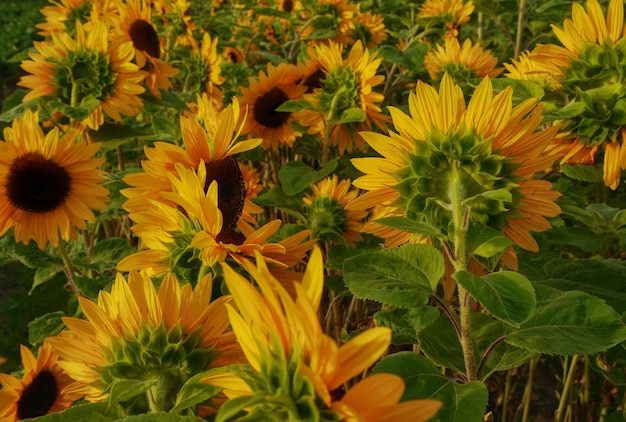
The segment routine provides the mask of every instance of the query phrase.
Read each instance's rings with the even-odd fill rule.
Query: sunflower
[[[200,29],[192,22],[192,17],[187,12],[190,5],[189,0],[156,0],[154,5],[158,8],[162,21],[162,25],[168,37],[174,37],[174,46],[193,47],[195,43],[194,32]]]
[[[230,46],[226,46],[222,52],[222,56],[226,59],[226,61],[232,64],[243,64],[245,60],[243,51],[241,49]]]
[[[111,3],[107,0],[99,0],[95,1],[85,0],[58,0],[52,5],[43,7],[40,11],[45,18],[45,22],[39,23],[34,26],[41,30],[37,35],[44,36],[49,36],[54,32],[66,32],[72,36],[76,35],[76,20],[88,28],[95,21],[99,19],[103,19],[109,23],[114,18],[115,10]]]
[[[191,169],[197,169],[200,165],[204,166],[208,178],[207,186],[213,180],[217,180],[220,187],[220,210],[224,214],[227,227],[234,227],[244,211],[255,209],[253,206],[244,204],[250,201],[244,177],[234,156],[239,153],[253,149],[261,143],[260,139],[237,141],[242,127],[239,104],[236,98],[225,110],[218,111],[207,94],[198,97],[197,103],[190,106],[195,112],[182,115],[180,121],[184,148],[166,142],[158,142],[152,147],[145,148],[146,160],[142,162],[143,172],[127,176],[124,181],[132,187],[121,191],[128,199],[123,207],[130,212],[143,211],[150,207],[153,201],[165,201],[161,193],[173,191],[168,175],[174,172],[177,163]],[[249,222],[253,217],[247,213],[242,218]]]
[[[554,91],[560,88],[560,84],[553,76],[561,73],[560,67],[567,66],[567,60],[560,62],[555,60],[547,61],[542,61],[534,60],[534,51],[527,51],[521,53],[517,59],[512,59],[510,63],[504,63],[503,65],[506,69],[505,77],[512,79],[531,81],[540,85],[546,90],[550,91]]]
[[[291,123],[294,119],[293,113],[275,111],[278,107],[287,101],[297,99],[306,91],[306,87],[296,84],[299,77],[295,66],[282,63],[277,66],[269,63],[266,71],[261,70],[257,78],[249,77],[249,86],[241,88],[242,96],[238,97],[243,108],[247,107],[248,113],[243,130],[249,136],[262,138],[262,148],[276,150],[282,145],[292,146],[296,138],[300,133],[291,128]]]
[[[371,132],[362,134],[366,141],[381,157],[353,158],[352,164],[364,174],[353,182],[355,186],[368,191],[374,199],[373,204],[390,204],[404,211],[405,216],[441,228],[449,227],[452,201],[459,200],[468,205],[469,223],[486,225],[500,231],[520,247],[538,253],[538,246],[529,231],[544,231],[551,227],[546,218],[558,215],[561,209],[553,202],[560,194],[552,189],[551,182],[532,179],[535,174],[548,168],[560,157],[546,152],[546,148],[555,138],[559,129],[558,125],[538,132],[542,119],[542,107],[532,98],[512,108],[512,89],[509,87],[493,97],[491,81],[487,78],[478,85],[466,107],[462,89],[445,73],[438,93],[433,87],[419,81],[409,98],[410,116],[395,108],[389,107],[396,131],[388,136]],[[460,198],[450,196],[450,192],[463,186]]]
[[[47,341],[39,349],[37,357],[26,347],[21,344],[20,349],[24,373],[21,380],[6,374],[0,374],[0,384],[2,388],[0,392],[0,420],[7,422],[12,422],[59,412],[71,406],[73,402],[81,398],[81,394],[67,393],[63,391],[74,382],[58,365],[58,357]]]
[[[187,379],[208,369],[220,367],[242,361],[243,355],[234,335],[228,328],[229,322],[224,304],[231,300],[226,295],[211,302],[212,280],[210,275],[203,276],[194,288],[188,282],[182,286],[173,274],[169,273],[164,277],[157,292],[152,281],[145,273],[131,271],[127,281],[121,274],[117,275],[110,292],[100,291],[97,303],[83,297],[79,297],[79,305],[87,320],[70,317],[62,318],[68,329],[48,340],[63,359],[59,364],[70,376],[84,385],[82,391],[90,401],[101,401],[107,397],[113,384],[122,380],[153,381],[155,385],[144,395],[138,396],[134,404],[139,411],[147,411],[148,405],[154,410],[168,410],[174,405],[178,391]]]
[[[172,192],[163,192],[162,196],[168,200],[168,204],[153,201],[153,206],[146,210],[130,214],[131,220],[135,222],[131,229],[141,240],[141,245],[149,250],[141,251],[122,260],[118,265],[118,270],[149,267],[158,272],[172,269],[182,258],[190,261],[195,257],[199,258],[204,266],[211,267],[217,262],[222,262],[229,257],[242,264],[247,260],[254,258],[254,253],[259,252],[279,268],[286,268],[299,262],[312,245],[309,241],[305,249],[300,249],[301,243],[294,245],[289,243],[296,237],[301,242],[310,232],[304,231],[277,243],[268,242],[269,237],[276,233],[281,224],[280,220],[273,220],[255,231],[244,221],[228,220],[228,214],[221,211],[225,207],[219,203],[219,197],[223,191],[216,180],[207,183],[208,167],[200,164],[197,172],[178,164],[176,168],[176,174],[170,174]]]
[[[233,329],[254,372],[252,376],[244,371],[241,376],[248,381],[251,393],[268,399],[248,409],[251,415],[260,417],[270,412],[283,420],[336,420],[337,414],[346,417],[349,412],[369,420],[366,415],[384,408],[389,412],[395,411],[404,389],[403,380],[392,376],[396,383],[385,383],[391,396],[389,400],[361,401],[361,405],[354,405],[352,394],[343,402],[334,399],[342,386],[351,379],[367,370],[386,351],[391,339],[390,329],[383,327],[371,328],[354,337],[343,345],[339,345],[322,331],[317,314],[322,295],[324,275],[322,255],[319,248],[315,247],[301,283],[295,283],[295,300],[270,273],[262,257],[257,256],[257,265],[246,265],[246,269],[260,289],[258,290],[241,275],[225,264],[222,265],[225,281],[238,310],[227,304],[227,308]],[[364,397],[372,397],[382,391],[381,378],[375,378],[361,387],[376,387]],[[440,404],[433,401],[411,402],[414,410],[421,406],[431,407],[430,417],[438,410]],[[357,391],[363,393],[363,389],[356,385]]]
[[[498,60],[489,50],[485,50],[478,44],[472,45],[471,40],[466,39],[461,46],[457,38],[453,38],[444,40],[444,45],[437,45],[435,49],[428,52],[425,57],[424,61],[424,65],[432,81],[439,81],[446,72],[451,76],[456,83],[467,82],[469,79],[489,77],[496,77],[505,69],[496,67]]]
[[[383,95],[372,89],[384,81],[384,76],[376,74],[382,59],[364,49],[361,41],[356,41],[344,60],[342,46],[335,43],[315,46],[316,54],[312,57],[317,59],[324,76],[320,80],[320,86],[302,97],[313,105],[315,110],[306,110],[300,114],[298,120],[304,126],[309,127],[309,133],[314,134],[330,129],[329,145],[336,146],[340,155],[358,149],[362,149],[365,144],[358,132],[362,130],[371,130],[373,125],[384,131],[388,118],[381,113],[380,103],[384,100]],[[363,121],[337,124],[348,110],[359,109],[363,114]]]
[[[561,107],[564,117],[562,130],[570,135],[564,142],[569,151],[562,163],[577,162],[582,157],[590,157],[588,162],[594,163],[596,152],[603,152],[604,184],[614,190],[619,187],[622,171],[626,166],[626,116],[621,112],[626,106],[626,27],[624,23],[624,6],[622,0],[610,0],[605,16],[597,0],[588,0],[586,10],[578,3],[572,4],[572,19],[565,19],[562,29],[552,25],[553,31],[563,46],[551,44],[537,46],[528,58],[553,71],[554,85],[571,101]]]
[[[352,37],[357,40],[360,39],[367,48],[373,48],[383,43],[387,39],[388,35],[384,23],[384,16],[379,14],[373,14],[370,12],[364,12],[356,15],[355,20],[355,29]]]
[[[418,17],[431,21],[433,25],[437,26],[441,25],[446,28],[445,39],[457,38],[459,33],[458,27],[462,24],[468,22],[475,8],[471,0],[466,2],[463,0],[426,0],[420,7],[418,13]]]
[[[38,113],[27,110],[21,118],[13,121],[12,126],[4,129],[5,140],[0,142],[0,236],[13,227],[16,241],[26,243],[33,239],[42,250],[49,241],[55,248],[59,241],[59,235],[63,240],[76,239],[76,228],[86,229],[85,221],[95,221],[93,210],[105,209],[108,198],[108,190],[98,184],[104,181],[103,173],[97,169],[105,161],[100,158],[92,158],[99,148],[98,144],[75,143],[75,133],[69,132],[59,138],[58,128],[54,128],[45,135],[38,122]]]
[[[145,81],[151,93],[161,99],[160,89],[170,89],[172,85],[170,78],[175,76],[180,72],[161,59],[163,50],[160,38],[152,22],[152,9],[147,0],[128,0],[124,2],[117,0],[116,4],[119,15],[116,27],[119,39],[127,42],[131,41],[135,51],[136,62],[140,69],[144,69],[147,73]]]
[[[218,38],[211,39],[209,34],[205,33],[199,47],[195,41],[189,58],[182,59],[187,65],[188,70],[184,77],[185,81],[185,90],[190,92],[205,93],[211,100],[218,109],[222,108],[224,95],[219,87],[225,80],[221,73],[221,64],[222,58],[217,52]]]
[[[310,21],[310,24],[300,30],[300,35],[302,40],[306,40],[317,31],[332,32],[337,34],[329,39],[322,40],[325,42],[330,41],[344,45],[352,44],[352,37],[355,27],[354,22],[355,16],[359,15],[359,8],[358,4],[353,4],[348,0],[318,0],[313,4],[309,17],[307,13],[307,19],[315,15],[315,19]],[[320,43],[320,40],[312,39],[311,43],[316,44]]]
[[[62,102],[73,107],[77,106],[94,107],[92,103],[97,102],[94,109],[81,123],[96,131],[104,121],[104,113],[119,122],[122,115],[133,116],[141,112],[142,101],[138,95],[145,91],[141,86],[146,74],[131,63],[134,56],[132,43],[117,43],[109,46],[108,37],[109,26],[102,21],[94,22],[89,32],[77,21],[75,38],[64,32],[55,32],[51,34],[52,41],[34,42],[37,53],[29,53],[31,60],[22,61],[21,66],[29,74],[22,77],[16,85],[31,89],[23,98],[24,102],[40,97],[55,97]]]
[[[313,231],[313,236],[321,240],[339,241],[353,246],[354,242],[362,240],[360,233],[362,222],[368,215],[368,211],[364,208],[360,209],[350,208],[350,204],[358,197],[358,190],[350,190],[351,183],[349,179],[338,181],[337,175],[324,179],[312,186],[312,194],[305,194],[303,202],[307,219],[307,226]]]

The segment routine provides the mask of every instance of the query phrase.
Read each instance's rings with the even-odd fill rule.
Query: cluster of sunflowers
[[[455,320],[465,365],[459,376],[468,382],[482,380],[471,342],[471,314],[479,305],[461,274],[483,275],[503,268],[518,271],[518,248],[537,253],[541,249],[533,234],[549,230],[562,209],[554,202],[562,195],[545,176],[562,170],[595,178],[617,191],[626,165],[626,30],[622,0],[610,0],[606,14],[596,0],[572,5],[572,18],[552,30],[560,44],[540,44],[504,63],[469,37],[465,26],[476,12],[471,0],[360,2],[345,0],[265,0],[196,2],[192,0],[58,0],[41,9],[44,21],[36,25],[41,38],[23,55],[20,89],[3,103],[0,119],[5,127],[0,147],[0,236],[48,257],[45,281],[61,274],[77,300],[74,314],[61,317],[63,327],[41,340],[36,353],[21,345],[23,375],[0,374],[0,420],[13,421],[62,412],[85,420],[96,414],[113,419],[155,412],[214,420],[382,421],[427,420],[454,404],[404,394],[406,378],[371,367],[390,351],[392,329],[367,322],[380,306],[350,294],[341,278],[344,260],[367,250],[394,250],[406,244],[426,244],[441,255],[442,269],[432,288],[439,306]],[[517,88],[540,94],[520,99]]]

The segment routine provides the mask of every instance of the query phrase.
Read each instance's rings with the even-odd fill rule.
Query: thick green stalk
[[[467,271],[468,267],[468,261],[466,247],[466,243],[468,210],[463,204],[463,187],[458,172],[458,168],[452,165],[452,175],[449,194],[453,218],[454,232],[453,236],[454,240],[454,256],[453,263],[456,271]],[[469,382],[477,380],[477,373],[474,346],[473,343],[471,325],[471,295],[460,285],[458,285],[460,321],[460,327],[461,333],[460,340],[463,352],[467,381]]]

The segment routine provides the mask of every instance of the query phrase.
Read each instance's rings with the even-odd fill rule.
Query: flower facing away
[[[131,229],[141,240],[141,244],[146,249],[123,259],[118,265],[119,270],[125,271],[135,268],[145,268],[149,267],[158,272],[173,270],[177,263],[184,267],[194,258],[199,258],[204,266],[209,267],[230,257],[241,264],[254,257],[256,251],[266,257],[272,264],[280,269],[285,269],[299,263],[311,246],[311,242],[302,243],[309,234],[308,230],[301,231],[277,243],[268,242],[269,237],[276,233],[281,224],[281,220],[273,220],[254,231],[245,221],[239,221],[237,227],[228,224],[228,216],[219,205],[219,182],[214,180],[207,186],[207,166],[201,165],[196,171],[176,165],[177,173],[170,176],[173,191],[161,193],[168,203],[153,202],[153,206],[144,211],[130,213],[130,217],[135,223]],[[243,206],[243,200],[238,204]]]
[[[384,23],[384,19],[383,15],[377,14],[373,14],[370,12],[364,12],[358,14],[355,18],[355,29],[353,34],[353,38],[360,39],[367,48],[373,48],[381,44],[387,39],[388,35]]]
[[[391,113],[396,132],[388,136],[372,132],[361,134],[368,143],[381,157],[356,158],[351,161],[364,175],[353,181],[354,185],[369,192],[361,197],[376,204],[390,205],[403,211],[406,217],[445,229],[450,221],[452,202],[458,200],[465,204],[469,213],[469,222],[488,226],[501,232],[519,246],[536,253],[539,247],[529,231],[545,231],[551,227],[546,218],[560,214],[560,208],[553,201],[560,196],[548,181],[533,179],[534,175],[550,167],[560,157],[546,152],[546,148],[554,139],[559,129],[558,125],[538,132],[542,119],[542,108],[535,99],[527,100],[512,108],[512,90],[508,88],[493,96],[491,81],[487,78],[478,86],[467,106],[460,87],[446,74],[442,79],[439,91],[420,81],[409,97],[410,116],[390,106]],[[460,197],[454,199],[451,194],[458,190]]]
[[[626,114],[622,111],[626,106],[626,29],[624,23],[624,6],[622,0],[610,0],[606,16],[597,0],[588,0],[586,9],[579,3],[572,4],[572,19],[565,19],[562,29],[553,24],[552,29],[563,46],[551,44],[538,45],[527,58],[538,63],[537,67],[543,67],[552,70],[553,85],[571,99],[560,111],[563,123],[563,131],[568,134],[563,146],[569,150],[563,159],[564,163],[572,162],[593,163],[597,153],[603,153],[603,177],[605,185],[615,190],[619,186],[623,169],[626,169]]]
[[[63,392],[66,388],[75,382],[57,365],[58,357],[46,341],[39,349],[37,357],[25,346],[20,346],[24,374],[21,380],[6,374],[0,374],[0,413],[0,419],[4,422],[15,422],[21,420],[45,415],[61,411],[71,406],[73,402],[83,397],[81,394]]]
[[[76,227],[86,230],[86,221],[95,221],[93,210],[105,210],[108,197],[108,190],[98,184],[105,180],[99,168],[104,159],[92,157],[99,148],[98,144],[75,143],[75,134],[71,131],[60,137],[58,129],[54,128],[45,134],[38,122],[38,113],[27,110],[22,118],[15,120],[12,125],[4,131],[4,141],[0,141],[0,236],[13,227],[16,241],[26,243],[33,239],[42,250],[49,243],[56,247],[60,239],[67,240],[76,238]]]
[[[67,32],[72,36],[76,36],[76,23],[77,19],[81,24],[88,26],[94,21],[93,17],[98,17],[107,21],[113,17],[114,13],[114,8],[109,1],[99,0],[62,0],[54,2],[52,5],[45,6],[40,10],[41,14],[45,16],[45,22],[34,25],[41,31],[38,34],[42,36],[49,36],[54,32]]]
[[[332,31],[337,33],[337,35],[328,40],[342,45],[349,45],[352,41],[352,37],[355,26],[354,24],[355,18],[359,13],[359,5],[347,0],[318,0],[312,3],[312,9],[309,13],[316,18],[307,26],[300,31],[302,40],[306,40],[316,31]],[[318,43],[321,41],[313,39],[311,43]]]
[[[466,2],[463,0],[426,0],[419,8],[418,17],[425,19],[430,20],[434,26],[441,26],[445,28],[446,32],[444,38],[446,39],[457,38],[459,31],[458,29],[461,24],[468,22],[475,8],[471,0]]]
[[[135,51],[135,61],[139,68],[147,72],[145,81],[151,93],[157,97],[161,97],[160,89],[170,89],[172,85],[170,78],[176,76],[179,71],[161,59],[162,49],[160,38],[152,22],[152,10],[149,3],[145,0],[128,0],[124,2],[117,0],[115,4],[119,15],[116,23],[117,39],[124,41],[131,41]]]
[[[109,25],[102,21],[96,21],[89,30],[77,21],[75,38],[64,32],[55,32],[51,34],[51,41],[34,42],[36,52],[29,53],[30,60],[22,61],[21,66],[28,74],[22,77],[16,85],[31,89],[24,97],[23,102],[40,97],[49,97],[57,99],[67,106],[84,108],[89,114],[79,121],[91,129],[97,130],[104,121],[104,114],[117,121],[121,121],[122,115],[133,116],[139,114],[143,103],[139,95],[144,92],[143,83],[146,73],[140,70],[132,62],[134,55],[132,43],[120,43],[110,44],[108,38]]]
[[[221,74],[221,57],[217,51],[218,38],[211,39],[209,33],[205,33],[199,47],[194,39],[194,47],[189,58],[183,59],[187,65],[189,71],[185,76],[187,88],[192,92],[205,93],[211,100],[218,110],[222,108],[224,95],[220,89],[220,85],[224,82],[224,78]]]
[[[453,38],[444,40],[444,45],[437,45],[435,49],[428,52],[425,58],[424,63],[426,69],[429,73],[430,78],[434,81],[439,81],[446,72],[451,76],[456,83],[461,83],[473,78],[496,77],[503,71],[503,68],[496,68],[498,60],[490,51],[486,51],[478,44],[472,45],[471,39],[466,39],[461,46],[457,38]]]
[[[382,60],[369,52],[360,41],[356,41],[344,60],[342,46],[335,43],[315,46],[315,53],[312,57],[317,60],[323,75],[319,79],[319,87],[302,96],[313,105],[315,109],[303,111],[298,119],[301,124],[309,127],[309,134],[322,133],[330,128],[329,145],[336,146],[339,154],[362,149],[365,144],[358,132],[362,130],[371,130],[374,125],[383,131],[388,120],[382,113],[379,105],[384,99],[383,95],[372,89],[384,81],[384,76],[375,74]],[[355,111],[360,114],[361,118],[345,120],[347,115]],[[315,68],[314,64],[309,64],[308,68]]]
[[[243,107],[247,107],[248,113],[243,130],[243,134],[247,133],[250,137],[262,138],[262,148],[277,150],[281,145],[292,146],[296,138],[300,133],[296,132],[290,125],[294,118],[293,113],[275,110],[287,101],[297,99],[306,91],[306,87],[295,82],[300,78],[295,66],[281,63],[277,67],[269,63],[266,71],[260,71],[258,78],[250,78],[248,87],[241,87],[242,96],[238,99]]]
[[[257,265],[246,265],[247,270],[258,286],[258,290],[242,276],[227,265],[223,265],[224,277],[238,310],[228,304],[229,317],[234,331],[250,364],[250,370],[241,370],[241,376],[249,385],[251,395],[266,398],[259,403],[248,408],[249,416],[261,418],[270,414],[282,420],[325,421],[335,420],[376,421],[386,411],[401,416],[411,415],[410,420],[425,420],[438,411],[440,403],[428,400],[419,400],[403,403],[398,402],[404,390],[404,383],[400,378],[386,374],[367,378],[354,386],[357,390],[350,394],[350,389],[341,401],[336,398],[342,395],[342,385],[369,368],[386,351],[391,339],[391,331],[384,327],[370,328],[342,345],[323,333],[317,315],[323,287],[323,263],[320,249],[316,248],[313,252],[301,283],[295,283],[295,298],[287,293],[268,270],[262,257],[257,257]],[[356,394],[365,394],[357,399]]]
[[[358,190],[350,190],[351,182],[347,179],[338,182],[337,175],[324,179],[312,186],[312,194],[306,194],[303,200],[308,227],[312,230],[313,236],[321,240],[351,244],[362,239],[360,232],[363,220],[369,215],[365,206],[361,209],[350,208],[350,204],[358,197]]]
[[[194,289],[188,282],[181,287],[175,276],[169,272],[163,279],[157,292],[151,279],[144,273],[132,271],[126,279],[118,273],[110,292],[100,291],[97,303],[79,296],[79,304],[86,319],[67,317],[63,319],[67,329],[48,341],[63,359],[59,364],[72,378],[82,383],[83,387],[74,390],[84,393],[89,401],[101,401],[107,398],[116,382],[127,380],[141,380],[153,383],[146,395],[140,390],[134,400],[135,409],[140,412],[171,409],[181,387],[189,378],[206,370],[245,361],[233,333],[228,330],[229,322],[224,304],[230,300],[227,295],[212,301],[212,276],[201,277]]]

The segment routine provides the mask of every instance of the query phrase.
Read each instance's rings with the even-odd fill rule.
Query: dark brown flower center
[[[65,169],[53,161],[48,159],[37,153],[29,152],[16,158],[10,166],[6,184],[7,196],[13,206],[22,210],[35,213],[45,213],[53,211],[65,202],[71,190],[71,178]]]
[[[304,84],[307,88],[306,93],[311,93],[314,89],[319,88],[322,86],[321,80],[324,78],[324,71],[320,68],[319,68],[305,79]]]
[[[254,117],[255,121],[264,126],[270,128],[278,128],[286,123],[290,116],[290,112],[279,112],[275,110],[285,102],[289,100],[289,98],[285,92],[278,87],[274,87],[266,93],[256,99],[254,106]]]
[[[216,236],[215,240],[222,243],[226,244],[230,244],[239,245],[243,244],[246,239],[241,233],[237,232],[231,228],[223,227],[219,234]]]
[[[43,370],[35,376],[31,382],[22,392],[17,404],[17,419],[20,420],[46,415],[53,406],[57,399],[59,394],[59,390],[55,376],[50,370]]]
[[[293,0],[284,0],[282,4],[282,10],[289,13],[293,11],[294,3],[293,5]]]
[[[218,185],[218,207],[222,213],[223,217],[223,227],[232,229],[235,227],[243,209],[246,194],[245,183],[237,161],[231,156],[218,160],[205,163],[207,173],[205,185],[205,192],[212,181],[216,181]]]
[[[160,58],[160,44],[158,35],[154,27],[149,22],[139,19],[132,23],[129,32],[129,34],[135,48],[144,52],[154,58]]]

